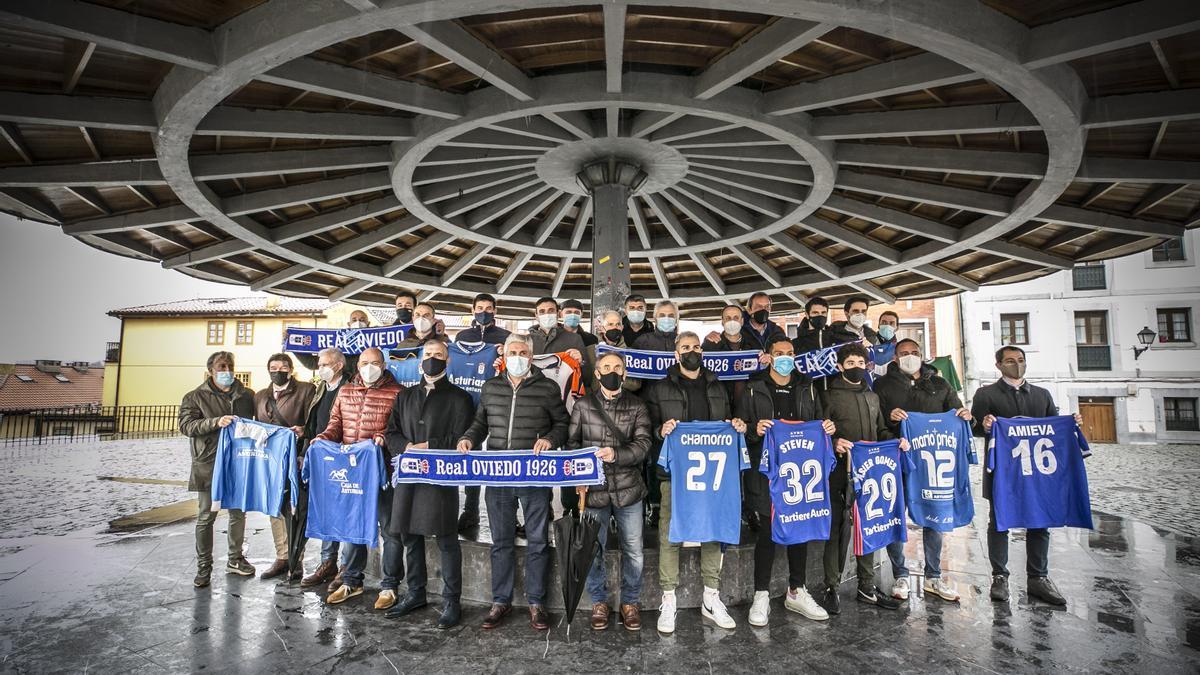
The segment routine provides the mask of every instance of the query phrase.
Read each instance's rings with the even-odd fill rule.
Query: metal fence
[[[113,439],[166,437],[178,434],[178,405],[158,405],[154,406],[83,406],[8,412],[0,413],[0,446],[66,443],[84,440],[108,440]]]

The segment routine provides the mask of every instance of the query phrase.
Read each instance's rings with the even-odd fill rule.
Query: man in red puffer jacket
[[[366,440],[374,441],[383,451],[386,466],[390,466],[390,457],[386,447],[385,433],[389,416],[398,394],[404,389],[384,366],[383,352],[375,347],[364,351],[358,359],[358,373],[341,388],[332,408],[328,425],[315,439],[350,444]],[[403,575],[402,560],[402,546],[399,539],[386,534],[391,513],[392,491],[389,487],[380,492],[380,530],[383,534],[381,593],[375,604],[376,609],[386,609],[394,605],[399,579]],[[325,598],[328,604],[339,604],[349,598],[363,593],[363,582],[368,550],[367,546],[350,544],[347,567],[342,576],[342,584]]]

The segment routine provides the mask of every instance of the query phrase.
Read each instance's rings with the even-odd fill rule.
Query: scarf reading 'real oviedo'
[[[369,348],[378,348],[386,351],[400,343],[413,328],[410,324],[369,328],[300,328],[290,327],[286,329],[283,347],[283,351],[296,353],[315,354],[326,348],[333,347],[347,355],[360,354]]]
[[[597,345],[597,355],[612,352],[622,354],[625,358],[627,375],[632,378],[650,380],[664,379],[669,368],[676,363],[675,352],[650,351],[616,348],[605,345]],[[720,352],[703,352],[703,365],[723,381],[745,380],[763,368],[759,360],[760,350]],[[796,370],[814,379],[826,377],[837,373],[836,352],[839,345],[795,355]]]
[[[564,451],[545,451],[535,455],[532,450],[486,450],[463,453],[453,450],[409,450],[393,459],[392,483],[425,483],[448,486],[555,487],[602,485],[605,481],[603,464],[596,455],[596,447]]]

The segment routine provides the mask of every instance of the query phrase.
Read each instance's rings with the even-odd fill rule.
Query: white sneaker
[[[711,589],[706,587],[704,592],[701,611],[702,617],[710,620],[719,627],[732,630],[736,628],[736,622],[728,613],[727,609],[719,597],[719,592],[715,589]]]
[[[814,600],[806,588],[801,587],[797,589],[789,589],[784,602],[785,608],[791,611],[796,612],[812,620],[823,621],[829,618],[828,612]]]
[[[674,591],[665,591],[662,597],[662,603],[659,609],[660,613],[657,623],[657,631],[668,634],[675,632],[675,622],[677,610],[676,596]]]
[[[952,602],[959,602],[960,596],[953,584],[950,583],[941,578],[926,578],[923,588],[927,594],[933,594],[943,599]]]
[[[756,591],[753,600],[749,613],[748,620],[751,626],[763,627],[768,625],[769,615],[769,593],[766,591]]]
[[[892,596],[899,600],[907,600],[910,593],[910,581],[908,576],[903,576],[895,579],[892,591]]]

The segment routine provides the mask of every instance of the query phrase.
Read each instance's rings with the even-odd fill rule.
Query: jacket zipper
[[[512,438],[512,431],[514,422],[517,391],[521,383],[519,383],[513,387],[513,393],[510,406],[510,415],[506,440],[506,444],[511,444]]]

